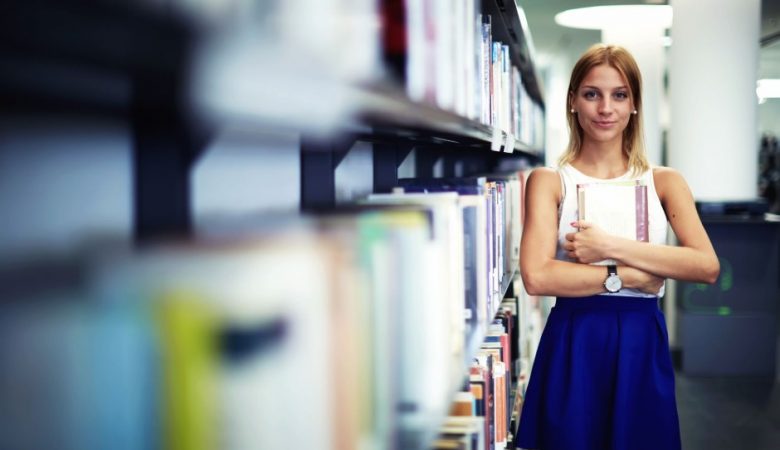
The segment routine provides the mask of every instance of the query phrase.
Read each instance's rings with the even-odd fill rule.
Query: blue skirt
[[[539,344],[523,405],[515,441],[517,448],[551,450],[677,450],[681,448],[679,426],[675,397],[674,376],[668,345],[668,335],[664,318],[655,299],[598,295],[584,298],[558,298],[550,314]]]

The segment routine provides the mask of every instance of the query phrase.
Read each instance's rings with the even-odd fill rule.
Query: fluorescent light
[[[564,27],[600,30],[606,28],[614,28],[622,24],[628,27],[638,24],[652,24],[666,28],[672,27],[672,7],[668,5],[614,5],[610,6],[600,6],[572,9],[558,13],[555,17],[555,22]]]
[[[759,97],[768,98],[780,98],[780,79],[762,79],[757,81],[757,86],[756,91]]]
[[[759,79],[757,83],[756,93],[759,99],[760,104],[764,103],[766,99],[773,98],[780,98],[780,79]]]

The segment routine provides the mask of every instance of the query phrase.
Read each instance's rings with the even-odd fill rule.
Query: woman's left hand
[[[563,245],[569,257],[581,263],[589,264],[609,258],[607,250],[614,238],[597,226],[585,221],[578,221],[571,224],[580,231],[566,234],[566,243]]]

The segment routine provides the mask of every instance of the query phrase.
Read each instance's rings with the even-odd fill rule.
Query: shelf
[[[195,43],[208,37],[210,32],[191,15],[179,14],[161,8],[145,7],[123,2],[86,2],[82,0],[12,0],[0,16],[0,37],[4,45],[0,52],[0,101],[11,111],[89,113],[105,117],[131,118],[138,102],[137,83],[146,82],[166,93],[160,101],[178,104],[182,114],[189,115],[185,108],[193,101],[186,89],[191,77],[187,72],[195,56]],[[414,102],[407,97],[403,87],[381,80],[358,86],[334,79],[330,81],[334,90],[345,93],[349,110],[346,127],[335,131],[356,132],[367,140],[398,139],[492,150],[503,154],[508,135],[502,131],[437,107]],[[512,59],[521,71],[529,95],[543,107],[543,101],[533,66],[530,39],[522,15],[511,1],[489,0],[484,2],[484,11],[495,17],[494,38],[510,45]],[[315,118],[302,110],[299,119],[278,124],[270,117],[245,117],[254,127],[270,124],[291,130],[318,130]],[[515,140],[511,152],[539,160],[543,157],[543,150]],[[216,116],[216,120],[232,120],[236,117]],[[170,92],[170,86],[178,86],[179,92]],[[196,116],[204,111],[192,111]]]
[[[434,143],[458,145],[489,149],[495,144],[498,148],[498,152],[507,153],[503,147],[508,134],[489,126],[434,106],[414,102],[408,98],[400,87],[394,87],[389,84],[375,84],[355,89],[353,93],[357,112],[357,130],[361,125],[371,127],[370,134],[382,137],[400,138]],[[518,140],[514,140],[514,153],[541,160],[544,156],[542,149],[534,148]]]
[[[466,370],[473,357],[477,352],[484,340],[486,335],[486,329],[492,321],[499,309],[497,308],[491,312],[488,324],[484,329],[478,325],[478,329],[473,332],[471,337],[465,343],[465,357]],[[501,288],[500,294],[501,300],[505,296],[510,284],[517,273],[516,269],[513,273],[505,273]]]

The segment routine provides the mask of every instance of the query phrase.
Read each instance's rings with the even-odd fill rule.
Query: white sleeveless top
[[[599,179],[585,175],[569,164],[557,169],[562,183],[562,197],[558,211],[559,222],[558,227],[558,244],[555,259],[572,262],[563,246],[566,241],[566,234],[578,231],[569,224],[578,220],[577,191],[577,184],[585,183],[639,179],[643,180],[647,187],[649,244],[666,244],[667,236],[667,218],[657,194],[655,187],[652,168],[640,176],[635,178],[630,176],[630,171],[619,177],[608,179]],[[625,288],[614,294],[607,293],[603,295],[615,295],[641,297],[653,297],[655,296],[633,289]],[[666,286],[662,286],[657,296],[662,298]]]

